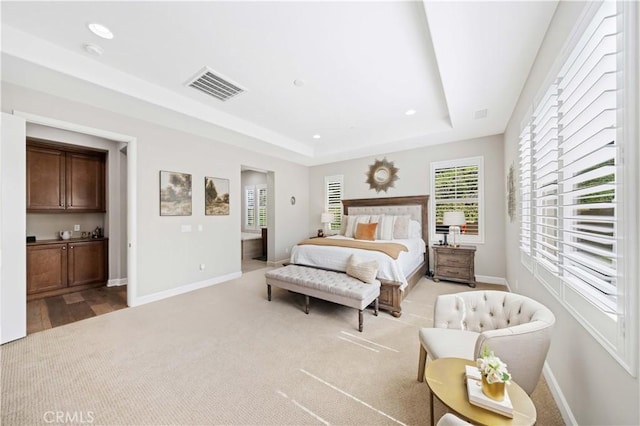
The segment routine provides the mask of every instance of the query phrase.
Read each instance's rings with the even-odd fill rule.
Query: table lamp
[[[329,224],[332,223],[334,219],[334,215],[331,213],[326,213],[326,212],[321,214],[321,222],[323,225],[324,235],[328,237],[329,228]]]
[[[465,216],[463,211],[448,211],[443,213],[443,225],[449,226],[449,230],[452,235],[452,240],[450,245],[454,247],[458,247],[459,245],[460,225],[466,224]]]

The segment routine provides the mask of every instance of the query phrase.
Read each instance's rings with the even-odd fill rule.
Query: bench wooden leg
[[[272,296],[270,295],[272,295],[271,290],[271,285],[269,284],[267,284],[267,291],[268,301],[271,301]]]
[[[309,312],[309,296],[307,295],[305,295],[305,314],[308,314]]]
[[[378,316],[379,310],[379,298],[377,298],[375,299],[374,310],[374,315],[377,316]]]
[[[359,321],[359,329],[358,327],[359,332],[362,332],[363,330],[363,310],[361,309],[359,309],[359,315],[358,313]]]

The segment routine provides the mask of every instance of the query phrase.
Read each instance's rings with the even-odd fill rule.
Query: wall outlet
[[[181,232],[192,232],[192,226],[190,225],[181,225]]]
[[[287,253],[288,254],[290,249],[288,248],[290,247],[286,247],[285,249],[285,253]]]
[[[80,226],[81,225],[78,224],[74,225],[74,231],[80,231]]]
[[[203,271],[205,268],[205,264],[200,264],[199,267],[200,271]]]

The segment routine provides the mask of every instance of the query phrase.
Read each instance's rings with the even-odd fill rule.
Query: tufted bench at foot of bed
[[[331,271],[296,265],[289,265],[266,272],[267,296],[271,302],[271,285],[305,295],[305,313],[309,314],[309,296],[358,309],[359,324],[358,329],[362,333],[363,327],[363,309],[374,303],[374,315],[378,316],[378,298],[380,294],[380,282],[376,280],[373,284],[365,283],[344,273]]]

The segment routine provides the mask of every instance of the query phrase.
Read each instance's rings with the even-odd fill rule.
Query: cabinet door
[[[66,242],[59,244],[55,244],[31,246],[27,246],[27,294],[31,294],[63,288],[67,287],[67,270],[68,250]]]
[[[73,243],[69,243],[68,256],[68,285],[73,286],[101,282],[106,282],[107,276],[107,252],[105,239],[98,241],[89,241]]]
[[[27,211],[59,211],[65,209],[65,153],[59,150],[44,148],[27,146],[26,157],[26,183]]]
[[[67,153],[66,166],[66,209],[70,211],[94,211],[105,212],[105,164],[103,156],[82,154],[80,153]]]

